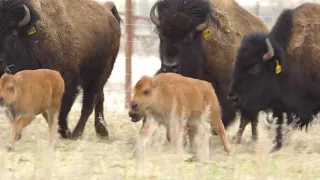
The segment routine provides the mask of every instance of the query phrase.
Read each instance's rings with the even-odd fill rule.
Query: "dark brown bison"
[[[150,17],[152,21],[156,26],[160,41],[160,58],[162,63],[161,68],[157,73],[170,72],[176,72],[189,77],[205,80],[211,83],[216,90],[217,95],[222,108],[222,119],[226,128],[232,123],[236,116],[236,109],[227,98],[228,87],[231,81],[231,77],[237,49],[244,34],[255,31],[267,33],[268,29],[262,20],[244,9],[232,0],[163,0],[155,3],[150,12]],[[257,136],[258,113],[241,110],[241,121],[237,136],[237,142],[239,143],[243,132],[247,124],[251,121],[252,129],[252,138],[255,140]],[[157,7],[158,18],[155,13]]]
[[[320,25],[319,21],[320,13],[320,4],[306,3],[294,9],[288,9],[283,11],[269,34],[263,33],[250,33],[243,38],[236,60],[235,67],[233,73],[233,79],[229,89],[228,98],[238,107],[250,112],[255,112],[272,109],[275,117],[278,117],[278,123],[281,124],[283,120],[282,113],[288,112],[295,116],[295,127],[303,128],[307,129],[313,118],[320,110],[320,45]],[[276,148],[282,147],[282,137],[278,136]],[[279,133],[282,126],[278,126]]]
[[[65,92],[63,96],[61,109],[59,117],[59,131],[64,138],[71,137],[76,138],[82,135],[87,120],[95,108],[95,128],[97,133],[102,136],[108,136],[108,131],[104,120],[103,109],[104,95],[103,88],[112,71],[119,48],[121,31],[120,30],[120,18],[114,5],[106,7],[94,1],[88,0],[65,0],[61,1],[43,0],[28,1],[24,0],[9,0],[0,2],[0,53],[5,55],[3,62],[8,72],[14,74],[22,70],[31,69],[51,69],[59,71],[64,79],[65,83]],[[67,120],[67,116],[72,106],[79,91],[79,85],[83,90],[83,104],[80,118],[72,134],[68,127]]]

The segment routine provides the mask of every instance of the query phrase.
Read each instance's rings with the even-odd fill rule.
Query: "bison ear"
[[[20,83],[21,83],[23,79],[21,75],[19,74],[15,76],[14,77],[14,81],[15,85],[20,85]]]

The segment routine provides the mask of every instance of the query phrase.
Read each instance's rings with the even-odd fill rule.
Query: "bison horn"
[[[266,39],[266,43],[268,50],[268,51],[265,55],[264,53],[263,60],[265,61],[270,60],[274,55],[274,49],[269,39],[269,38]]]
[[[25,15],[23,19],[19,22],[18,23],[18,27],[22,27],[28,24],[30,21],[31,15],[30,17],[30,12],[29,8],[25,5],[23,5],[25,11]]]
[[[211,16],[207,15],[206,20],[204,23],[198,25],[196,28],[197,31],[202,31],[209,27],[210,17]]]
[[[158,18],[156,17],[155,12],[155,8],[158,6],[159,2],[157,1],[152,7],[150,11],[150,18],[153,23],[157,26],[161,25],[160,24],[160,22]]]

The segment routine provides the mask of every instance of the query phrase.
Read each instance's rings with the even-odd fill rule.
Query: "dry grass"
[[[262,121],[259,125],[259,140],[256,145],[250,140],[251,126],[247,127],[241,144],[235,146],[235,153],[229,156],[225,153],[220,139],[216,136],[211,136],[210,153],[210,161],[213,163],[200,166],[196,163],[183,162],[183,160],[190,158],[191,154],[184,154],[180,157],[170,153],[165,136],[164,128],[160,128],[152,139],[146,152],[144,160],[138,163],[132,156],[135,142],[141,123],[131,123],[126,111],[118,111],[106,110],[105,114],[109,130],[111,135],[109,140],[103,140],[96,136],[93,126],[93,115],[89,118],[82,141],[58,140],[55,152],[49,152],[46,148],[48,135],[46,123],[42,117],[37,117],[34,122],[23,131],[21,140],[17,142],[12,153],[7,154],[0,147],[0,179],[12,180],[19,179],[57,179],[61,180],[66,179],[109,179],[114,180],[121,179],[175,179],[179,180],[188,179],[238,179],[244,180],[255,179],[273,179],[286,180],[292,179],[315,180],[320,178],[320,125],[313,125],[308,133],[295,131],[291,135],[287,134],[285,147],[280,151],[272,154],[267,154],[270,147],[270,133],[265,130]],[[9,121],[1,115],[0,136],[0,145],[4,145],[9,132]],[[79,110],[74,109],[70,114],[70,127],[74,127],[79,115]],[[238,120],[227,132],[230,140],[235,133],[239,124]]]

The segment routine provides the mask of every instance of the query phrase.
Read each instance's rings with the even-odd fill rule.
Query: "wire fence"
[[[119,0],[114,1],[118,9],[120,15],[123,21],[122,25],[122,30],[121,43],[119,53],[115,67],[109,81],[123,85],[124,89],[121,93],[125,94],[124,103],[128,102],[128,99],[131,93],[131,88],[142,75],[152,75],[157,71],[160,66],[159,53],[159,40],[154,30],[154,26],[149,18],[149,12],[153,3],[157,0],[136,0],[132,2],[129,0]],[[244,8],[250,12],[261,17],[270,29],[275,22],[278,16],[284,9],[297,7],[297,6],[307,2],[320,2],[320,0],[290,0],[263,0],[259,1],[247,0],[238,0],[238,3]],[[132,34],[128,34],[128,27],[132,28]],[[128,53],[128,48],[131,43],[133,49],[130,49],[130,53]],[[126,4],[126,1],[133,3],[130,5]],[[131,19],[128,24],[127,18]],[[132,36],[133,37],[128,39],[128,36]],[[128,12],[132,13],[128,16]],[[141,7],[144,2],[143,6],[144,8]],[[132,62],[129,65],[128,62]],[[138,3],[138,8],[136,8]]]

